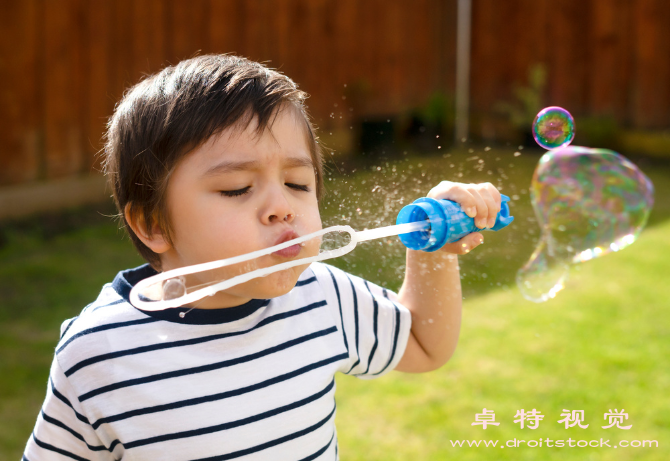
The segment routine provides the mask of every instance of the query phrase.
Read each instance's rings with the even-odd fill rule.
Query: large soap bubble
[[[532,203],[542,232],[539,244],[529,260],[517,273],[517,283],[524,297],[534,302],[542,302],[554,297],[562,288],[568,273],[569,265],[583,262],[626,247],[634,242],[645,225],[653,204],[653,184],[635,165],[621,155],[611,150],[570,146],[552,150],[544,154],[535,170],[530,189]]]
[[[535,141],[542,147],[548,150],[569,145],[573,139],[575,134],[575,124],[572,115],[566,110],[560,107],[555,106],[551,106],[540,111],[534,119],[532,128]]]

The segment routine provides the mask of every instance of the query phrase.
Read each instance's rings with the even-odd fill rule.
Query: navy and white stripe
[[[411,313],[397,302],[396,294],[330,266],[315,262],[302,274],[295,288],[284,296],[270,300],[254,300],[235,308],[189,311],[183,319],[178,315],[184,308],[153,313],[137,310],[126,301],[133,284],[154,272],[148,265],[120,273],[112,284],[105,285],[100,296],[77,317],[63,323],[44,404],[24,454],[24,459],[55,460],[135,460],[158,459],[193,460],[338,460],[337,439],[334,422],[336,410],[334,374],[338,371],[369,380],[393,370],[402,357],[410,332]]]

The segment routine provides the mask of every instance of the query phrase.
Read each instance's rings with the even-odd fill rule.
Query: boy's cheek
[[[306,208],[306,211],[302,213],[298,213],[297,216],[299,219],[298,226],[303,226],[305,231],[304,233],[310,233],[315,232],[323,228],[323,224],[321,220],[319,207],[318,203],[315,198]]]

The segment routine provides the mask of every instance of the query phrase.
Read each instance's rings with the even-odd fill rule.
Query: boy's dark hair
[[[258,121],[257,131],[259,135],[272,123],[278,111],[285,105],[292,105],[304,119],[307,141],[315,168],[317,199],[321,198],[323,190],[322,152],[304,104],[307,94],[298,89],[295,83],[283,74],[252,61],[232,55],[205,55],[183,61],[143,80],[127,91],[117,106],[108,124],[104,154],[104,169],[112,188],[114,200],[133,243],[143,257],[155,268],[160,270],[160,258],[137,237],[128,224],[124,211],[129,203],[131,213],[136,213],[143,218],[149,232],[157,224],[170,243],[170,228],[166,203],[166,190],[169,177],[181,158],[216,134],[227,128],[240,124],[244,127],[256,117]]]

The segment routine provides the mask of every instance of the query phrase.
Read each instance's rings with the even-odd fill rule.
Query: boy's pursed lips
[[[302,248],[300,244],[297,244],[292,246],[282,249],[272,253],[274,255],[289,258],[297,256],[300,252]],[[279,238],[273,245],[278,245],[294,239],[298,238],[299,236],[294,230],[290,229],[282,233]]]

